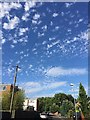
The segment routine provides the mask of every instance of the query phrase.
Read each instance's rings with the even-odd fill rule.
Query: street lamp
[[[71,86],[74,93],[74,107],[76,105],[75,98],[75,92],[73,86],[74,88],[74,84],[72,83],[69,85]],[[75,110],[76,120],[77,120],[77,113]],[[75,109],[76,110],[76,106]]]

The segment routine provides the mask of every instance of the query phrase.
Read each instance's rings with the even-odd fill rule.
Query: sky
[[[73,2],[69,3],[57,2],[23,2],[17,3],[13,2],[11,3],[0,3],[0,19],[2,19],[2,28],[0,31],[2,42],[2,47],[0,47],[2,50],[2,83],[11,84],[13,83],[14,76],[15,70],[15,65],[19,65],[20,69],[18,71],[16,85],[25,90],[26,96],[30,98],[35,98],[39,97],[52,96],[57,93],[62,93],[71,94],[75,97],[79,96],[78,95],[78,90],[80,81],[88,92],[88,37],[88,33],[87,29],[88,25],[88,3],[77,3]],[[73,88],[69,85],[72,83],[74,85]]]

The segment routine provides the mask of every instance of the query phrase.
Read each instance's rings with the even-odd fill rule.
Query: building
[[[29,107],[33,107],[34,109],[34,111],[38,111],[38,100],[36,99],[32,100],[27,98],[28,99],[25,99],[23,106],[23,110],[26,110],[28,106]]]
[[[13,85],[11,84],[0,84],[0,95],[2,95],[4,93],[11,92],[13,88]],[[15,86],[14,92],[15,91],[16,92],[20,90],[18,87],[19,86]]]

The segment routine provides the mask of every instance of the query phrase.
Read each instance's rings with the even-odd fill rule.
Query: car
[[[48,119],[48,114],[46,113],[40,113],[40,117],[43,119]]]

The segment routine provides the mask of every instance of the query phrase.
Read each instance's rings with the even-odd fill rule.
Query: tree
[[[81,105],[81,109],[84,115],[86,116],[88,112],[88,101],[87,97],[86,92],[82,84],[80,82],[79,89],[79,94],[78,101],[79,101]]]
[[[63,100],[62,105],[60,107],[60,112],[62,115],[63,116],[68,116],[69,113],[67,112],[70,112],[71,109],[73,113],[74,109],[74,105],[71,101],[65,100]]]
[[[54,113],[59,111],[60,107],[54,103],[53,105],[52,103],[51,110],[52,111],[49,111]]]
[[[67,100],[68,98],[66,94],[62,93],[57,93],[59,94],[55,94],[54,99],[54,103],[55,103],[59,106],[62,104],[63,100]]]
[[[10,103],[11,93],[8,91],[2,94],[2,110],[9,110],[10,108]]]
[[[66,111],[66,115],[69,110],[73,110],[74,108],[74,101],[73,103],[74,99],[71,95],[67,95],[64,93],[57,93],[59,94],[55,94],[54,97],[47,97],[43,98],[45,97],[39,98],[38,97],[39,105],[39,111],[42,112],[46,112],[44,111],[49,112],[62,112],[62,114],[65,115],[65,111],[63,114],[63,111],[67,110]],[[65,103],[64,102],[64,101],[69,101]],[[66,104],[67,106],[68,107],[65,106]],[[65,110],[64,109],[65,107]]]
[[[74,99],[72,95],[67,95],[69,101],[71,101],[74,105]]]
[[[90,101],[88,101],[88,116],[90,119]]]
[[[39,112],[41,112],[45,111],[45,101],[43,96],[42,98],[38,98],[39,104],[38,108]]]
[[[25,96],[24,95],[24,91],[22,90],[20,90],[16,92],[14,98],[13,109],[15,110],[19,109],[23,109],[23,104]]]
[[[74,111],[73,110],[69,110],[68,113],[68,117],[70,118],[74,117],[73,116]]]
[[[24,95],[24,91],[21,90],[17,91],[14,95],[13,108],[13,109],[17,110],[18,109],[22,109],[23,108],[23,104],[25,96]],[[11,93],[12,92],[8,91],[2,94],[2,110],[10,110],[11,94]]]
[[[50,111],[50,106],[52,106],[53,100],[53,98],[51,97],[46,97],[44,98],[43,96],[42,98],[38,98],[39,103],[38,110],[41,112]]]

